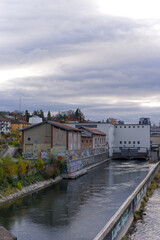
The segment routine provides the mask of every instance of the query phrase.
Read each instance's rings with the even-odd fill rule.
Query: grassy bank
[[[1,159],[0,160],[0,198],[5,197],[8,195],[12,194],[20,190],[22,190],[22,188],[38,182],[54,178],[60,174],[64,166],[64,162],[62,161],[56,161],[52,159],[49,164],[46,165],[44,161],[40,158],[35,160],[24,160],[20,157],[17,161],[13,161],[11,157],[8,154],[7,156]]]

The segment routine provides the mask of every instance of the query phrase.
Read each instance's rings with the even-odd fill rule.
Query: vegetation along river
[[[85,175],[75,180],[64,180],[57,184],[18,200],[14,203],[5,205],[0,208],[0,225],[3,226],[16,236],[17,236],[18,240],[69,240],[89,240],[93,239],[109,220],[121,205],[148,173],[149,167],[148,161],[110,161],[91,170]]]

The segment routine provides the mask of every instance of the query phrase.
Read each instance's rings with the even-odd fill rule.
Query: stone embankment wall
[[[147,188],[150,184],[155,175],[159,169],[160,167],[160,163],[158,162],[158,163],[153,165],[145,179],[143,180],[135,190],[129,197],[121,206],[119,209],[106,225],[104,227],[94,239],[95,240],[119,240],[125,235],[129,228],[134,218],[134,211],[138,210],[140,207],[141,202],[147,190]]]
[[[0,240],[17,240],[17,237],[16,237],[12,234],[9,232],[4,228],[0,226]]]

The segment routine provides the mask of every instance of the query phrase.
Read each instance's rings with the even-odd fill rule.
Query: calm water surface
[[[13,204],[4,206],[0,210],[0,224],[6,228],[21,240],[73,240],[90,240],[94,238],[118,209],[121,205],[148,173],[149,166],[147,162],[131,161],[110,161],[91,170],[85,175],[75,180],[65,180],[44,190],[37,192],[17,201]]]

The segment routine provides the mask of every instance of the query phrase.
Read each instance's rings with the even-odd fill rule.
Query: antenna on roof
[[[19,99],[19,114],[21,111],[21,96]]]

